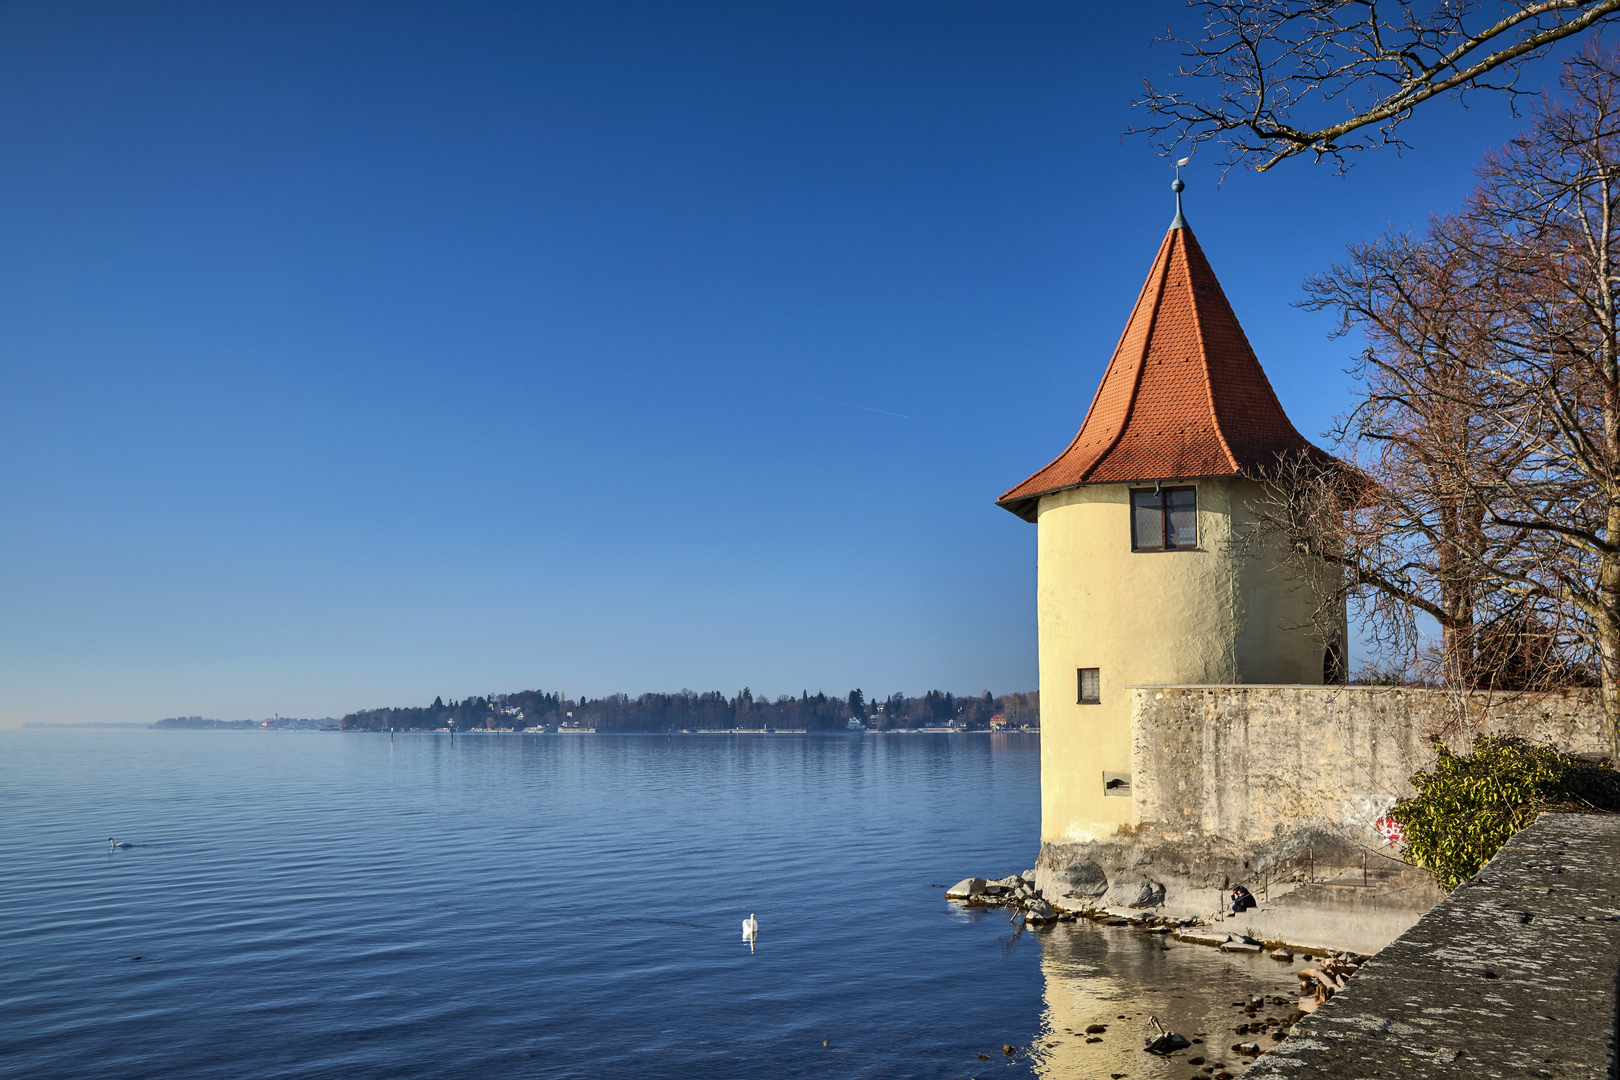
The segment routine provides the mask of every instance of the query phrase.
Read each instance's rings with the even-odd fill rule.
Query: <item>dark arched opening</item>
[[[1343,645],[1340,635],[1336,633],[1324,650],[1323,659],[1323,685],[1344,684],[1347,680]]]

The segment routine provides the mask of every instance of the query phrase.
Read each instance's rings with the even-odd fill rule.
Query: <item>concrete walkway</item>
[[[1617,980],[1620,976],[1620,815],[1547,814],[1507,843],[1482,871],[1366,964],[1345,990],[1294,1027],[1292,1036],[1256,1060],[1244,1080],[1301,1080],[1308,1077],[1381,1078],[1411,1077],[1611,1078],[1617,1076]]]

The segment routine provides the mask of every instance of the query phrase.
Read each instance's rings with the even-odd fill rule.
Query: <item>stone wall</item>
[[[1613,1078],[1616,1074],[1617,973],[1620,968],[1620,816],[1545,814],[1534,824],[1508,841],[1483,869],[1361,969],[1342,992],[1294,1026],[1291,1037],[1257,1060],[1245,1080],[1300,1080],[1335,1077]]]
[[[1513,734],[1575,753],[1602,754],[1608,747],[1595,690],[1509,696],[1384,687],[1234,686],[1166,686],[1133,689],[1131,789],[1134,825],[1168,841],[1219,840],[1244,846],[1271,845],[1291,834],[1318,833],[1373,847],[1382,843],[1374,824],[1397,800],[1415,795],[1409,777],[1434,764],[1434,739],[1465,752],[1479,734]]]
[[[1261,908],[1244,915],[1245,934],[1264,940],[1374,952],[1406,930],[1443,895],[1426,872],[1401,862],[1376,825],[1395,801],[1415,794],[1409,778],[1435,762],[1434,739],[1462,752],[1480,735],[1515,735],[1579,754],[1602,755],[1608,747],[1595,691],[1570,691],[1532,696],[1497,696],[1402,688],[1240,685],[1133,687],[1131,823],[1109,838],[1079,842],[1044,841],[1036,865],[1036,887],[1059,908],[1154,905],[1185,916],[1207,917],[1226,906],[1226,890],[1241,882],[1261,898]]]

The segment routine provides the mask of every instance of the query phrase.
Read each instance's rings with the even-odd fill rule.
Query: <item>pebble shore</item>
[[[1144,934],[1167,935],[1179,941],[1216,947],[1226,952],[1257,954],[1265,952],[1274,960],[1292,964],[1297,953],[1281,943],[1267,944],[1246,936],[1213,929],[1207,920],[1160,915],[1148,910],[1090,906],[1075,910],[1059,909],[1045,900],[1035,885],[1035,870],[998,879],[966,878],[945,891],[946,899],[978,907],[1014,908],[1013,920],[1034,927],[1083,919],[1105,926],[1131,927]],[[1230,1051],[1242,1058],[1254,1058],[1267,1048],[1258,1039],[1266,1036],[1271,1043],[1283,1041],[1296,1021],[1312,1012],[1355,974],[1367,957],[1347,952],[1322,953],[1321,970],[1305,969],[1299,972],[1302,995],[1297,1002],[1280,997],[1257,997],[1237,1004],[1252,1018],[1269,1005],[1290,1007],[1288,1013],[1237,1025],[1232,1033],[1254,1039],[1233,1044]],[[1167,1057],[1189,1049],[1192,1043],[1180,1034],[1160,1028],[1145,1039],[1144,1051]],[[1232,1074],[1204,1067],[1204,1074],[1222,1080]],[[1205,1066],[1204,1059],[1188,1060],[1188,1065]],[[1088,1031],[1088,1042],[1098,1041],[1096,1033]],[[1300,956],[1308,962],[1316,958],[1306,952]]]

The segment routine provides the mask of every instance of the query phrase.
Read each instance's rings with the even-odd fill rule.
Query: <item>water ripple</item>
[[[1038,748],[1033,738],[645,737],[401,736],[35,731],[0,734],[0,912],[0,1010],[0,1077],[491,1077],[962,1076],[980,1047],[1034,1037],[1042,1020],[1038,945],[1003,950],[1004,926],[960,920],[929,885],[984,867],[1010,873],[1032,862],[1038,812]],[[750,910],[764,928],[752,954],[737,930]],[[109,853],[107,835],[139,845]]]

